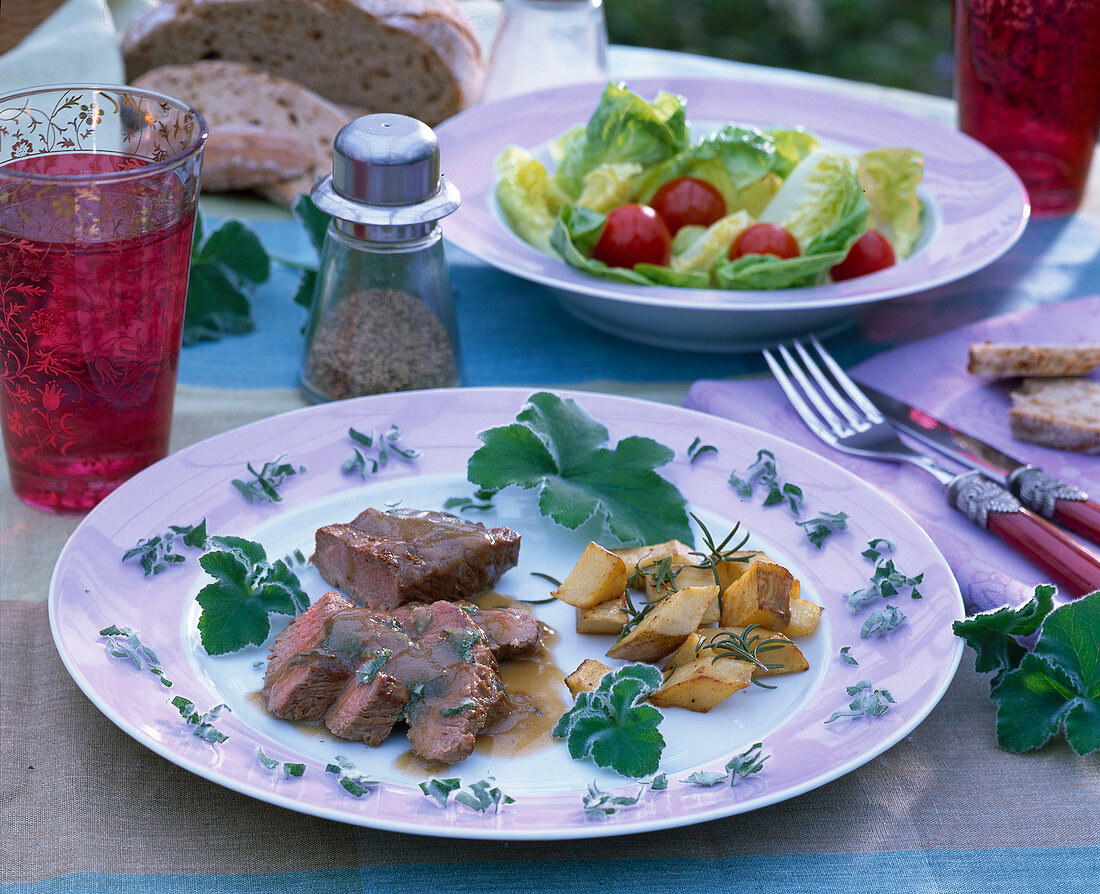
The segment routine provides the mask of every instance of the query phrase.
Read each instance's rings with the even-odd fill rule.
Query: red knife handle
[[[1011,491],[1019,498],[1022,504],[1045,518],[1050,519],[1096,544],[1100,544],[1100,504],[1090,500],[1085,492],[1045,473],[1033,466],[1022,466],[1009,475],[1006,483]]]
[[[1058,524],[1097,544],[1100,544],[1100,505],[1094,501],[1086,499],[1084,500],[1057,500],[1054,507],[1052,518]]]
[[[1073,597],[1078,597],[1100,590],[1100,557],[1067,536],[1056,527],[1029,510],[1022,507],[1015,512],[990,512],[987,523],[988,530],[1050,575],[1051,579]]]
[[[1032,511],[1023,507],[1018,499],[1006,489],[977,471],[957,475],[949,484],[947,490],[949,503],[981,527],[988,530],[1047,574],[1052,582],[1063,588],[1073,597],[1079,597],[1100,589],[1100,556],[1070,537],[1064,532]]]

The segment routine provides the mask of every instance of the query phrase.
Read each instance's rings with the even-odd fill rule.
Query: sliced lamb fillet
[[[349,524],[332,524],[316,531],[316,546],[311,560],[326,581],[344,591],[355,603],[388,612],[405,603],[468,599],[495,583],[504,572],[518,563],[520,535],[505,527],[486,528],[445,513],[422,510],[398,510],[386,512],[368,508]]]
[[[527,657],[535,653],[540,645],[541,629],[537,620],[528,612],[516,608],[504,607],[480,609],[475,606],[465,607],[472,621],[485,632],[488,646],[498,661]]]
[[[387,663],[386,672],[405,680],[410,690],[410,700],[405,710],[409,739],[414,751],[424,759],[451,764],[463,760],[472,753],[477,736],[496,716],[505,692],[497,664],[485,641],[484,633],[462,609],[451,603],[439,601],[427,606],[413,608],[402,625],[419,649],[404,656],[396,656]]]
[[[296,617],[275,638],[270,648],[262,694],[266,699],[268,710],[277,717],[294,721],[312,719],[322,716],[351,675],[352,669],[341,659],[316,654],[326,637],[330,619],[340,612],[358,607],[333,590],[322,596],[304,613]],[[313,656],[310,661],[303,656]]]
[[[325,717],[325,726],[338,737],[349,739],[360,739],[369,746],[379,746],[389,735],[394,727],[402,718],[410,694],[405,684],[389,675],[379,672],[369,681],[360,683],[357,678],[349,680],[329,709]]]

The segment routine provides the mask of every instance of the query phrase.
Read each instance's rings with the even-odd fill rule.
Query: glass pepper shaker
[[[606,81],[608,76],[607,50],[608,36],[602,0],[503,0],[500,16],[490,56],[490,64],[481,98],[488,101],[552,86],[592,81]]]
[[[300,383],[309,400],[319,402],[377,393],[459,385],[461,368],[453,292],[445,260],[440,220],[459,208],[459,190],[440,175],[439,143],[430,126],[405,115],[385,113],[362,116],[343,127],[334,140],[333,173],[317,183],[310,194],[315,205],[332,217],[325,236],[309,320]]]

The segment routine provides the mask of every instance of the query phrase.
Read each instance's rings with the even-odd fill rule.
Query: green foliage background
[[[614,43],[677,50],[751,63],[790,68],[946,96],[951,93],[951,0],[604,0],[610,40]]]

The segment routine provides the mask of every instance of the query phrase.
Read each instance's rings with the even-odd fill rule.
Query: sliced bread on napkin
[[[195,107],[205,117],[210,133],[204,155],[202,183],[204,191],[255,190],[281,205],[292,206],[300,192],[308,194],[315,180],[331,171],[333,138],[349,119],[347,112],[299,84],[237,62],[206,61],[183,65],[158,66],[133,79],[133,85],[169,94]]]
[[[247,64],[303,85],[336,104],[355,110],[348,117],[366,113],[393,112],[408,114],[433,126],[476,101],[484,72],[480,48],[469,21],[452,0],[165,0],[131,18],[121,43],[127,76],[131,80],[155,67],[206,61],[231,61]]]
[[[1037,378],[1024,380],[1019,387],[1011,392],[1012,407],[1008,413],[1012,435],[1018,439],[1061,450],[1068,450],[1089,454],[1100,454],[1100,383],[1084,378]]]
[[[1100,345],[1071,345],[996,343],[988,339],[969,346],[968,373],[999,378],[1052,376],[1056,377],[1085,375],[1100,364]]]

